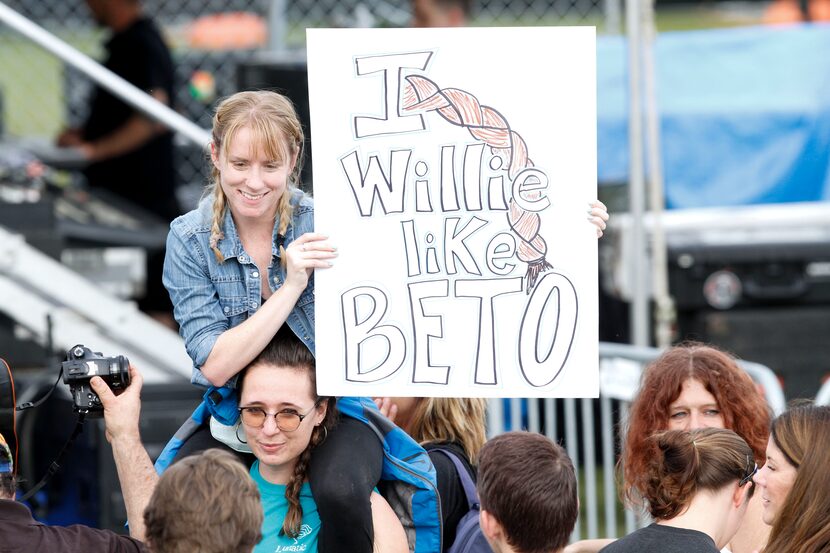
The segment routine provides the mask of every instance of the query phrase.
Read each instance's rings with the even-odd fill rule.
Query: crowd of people
[[[818,553],[830,550],[830,502],[824,477],[830,443],[830,407],[800,401],[771,421],[759,390],[728,354],[709,346],[686,344],[670,348],[646,369],[626,427],[620,472],[627,507],[644,510],[653,522],[620,539],[584,541],[568,544],[579,510],[575,469],[564,449],[539,433],[511,432],[486,440],[482,436],[484,412],[479,400],[424,398],[378,398],[379,410],[394,417],[428,449],[435,465],[444,523],[443,546],[435,551],[452,551],[454,535],[446,526],[459,523],[454,503],[457,469],[440,463],[442,446],[465,458],[464,468],[477,478],[480,532],[493,552],[736,552]],[[251,455],[211,448],[180,458],[159,477],[139,437],[141,373],[131,367],[132,384],[117,397],[98,376],[90,382],[104,406],[107,439],[111,442],[129,519],[130,536],[82,526],[51,527],[36,522],[25,505],[15,501],[16,483],[12,454],[0,435],[0,534],[4,551],[233,552],[268,551],[321,551],[321,519],[310,484],[309,461],[315,448],[337,428],[337,398],[317,396],[313,354],[291,331],[278,331],[273,340],[243,370],[233,391],[238,401],[237,445],[247,445]],[[370,551],[418,551],[402,517],[376,488],[367,494],[373,530]],[[675,378],[675,388],[660,386],[666,397],[655,397],[653,383]],[[761,421],[751,414],[752,405],[760,407]]]
[[[20,550],[78,550],[96,550],[96,543],[121,551],[188,551],[452,552],[471,507],[464,481],[477,481],[478,533],[491,551],[647,551],[818,552],[830,547],[830,504],[814,476],[822,474],[830,432],[830,408],[798,404],[772,422],[762,393],[731,356],[705,344],[684,344],[671,348],[644,370],[640,392],[631,404],[620,457],[620,472],[626,504],[649,513],[653,523],[621,539],[568,543],[578,512],[575,470],[563,449],[537,433],[509,433],[486,441],[485,400],[454,398],[336,398],[317,395],[314,330],[314,270],[325,270],[338,258],[332,238],[313,232],[313,200],[296,186],[302,161],[303,132],[290,101],[276,92],[240,92],[220,102],[215,113],[211,149],[213,180],[200,206],[171,223],[163,276],[187,350],[193,361],[193,383],[208,388],[204,401],[153,465],[139,434],[141,373],[131,366],[132,384],[117,397],[98,376],[89,382],[103,404],[107,439],[111,444],[125,502],[131,537],[80,527],[61,529],[36,524],[24,506],[15,503],[11,459],[2,462],[4,499],[0,505],[0,534],[14,533]],[[603,205],[597,204],[590,219],[600,232],[608,217]]]
[[[456,552],[470,509],[468,481],[475,482],[477,532],[492,552],[649,552],[816,553],[830,550],[830,494],[824,479],[830,442],[830,408],[798,403],[773,421],[761,391],[729,354],[704,344],[683,344],[670,348],[646,368],[623,431],[619,470],[626,505],[646,512],[652,523],[618,540],[590,540],[568,544],[579,512],[576,471],[564,448],[538,433],[511,432],[486,440],[485,400],[457,398],[337,398],[316,394],[314,271],[329,268],[339,255],[333,238],[313,231],[313,199],[297,187],[303,160],[304,133],[290,100],[272,91],[237,92],[216,106],[211,143],[212,182],[198,207],[171,222],[162,279],[193,366],[193,384],[207,388],[205,399],[153,464],[139,436],[141,372],[131,366],[131,384],[118,396],[97,376],[89,382],[103,404],[106,436],[111,445],[129,519],[129,536],[86,527],[51,527],[35,522],[27,508],[14,500],[17,486],[11,454],[0,437],[0,551],[305,552]],[[415,2],[419,18],[440,7],[450,26],[462,23],[470,2]],[[591,207],[589,220],[601,235],[609,214],[599,201]]]

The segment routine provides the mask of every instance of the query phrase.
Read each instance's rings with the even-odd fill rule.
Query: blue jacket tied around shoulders
[[[337,407],[341,414],[354,418],[368,425],[381,441],[384,453],[384,457],[381,477],[384,482],[384,495],[402,522],[412,553],[436,553],[442,550],[441,508],[437,491],[435,470],[426,451],[402,430],[385,418],[370,398],[339,397]],[[225,425],[235,425],[238,417],[238,397],[235,389],[227,386],[219,388],[213,386],[205,393],[203,401],[163,449],[154,465],[159,475],[168,467],[185,441],[212,416]]]

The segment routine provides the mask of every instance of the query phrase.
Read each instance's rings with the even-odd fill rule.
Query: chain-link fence
[[[144,9],[162,28],[171,47],[177,69],[176,109],[202,127],[209,128],[211,108],[215,99],[240,89],[239,67],[268,51],[303,52],[306,27],[407,26],[411,18],[410,0],[144,0]],[[52,138],[64,128],[84,121],[92,84],[88,78],[0,23],[0,136]],[[582,24],[596,25],[601,32],[614,28],[619,0],[483,0],[473,3],[470,25],[537,25]],[[101,59],[107,33],[96,25],[84,0],[7,0],[7,5],[93,58]],[[206,162],[201,149],[180,139],[177,149],[179,181],[195,189],[205,180]],[[200,24],[213,18],[214,27],[231,26],[223,35]],[[234,13],[244,15],[234,19],[216,17]]]

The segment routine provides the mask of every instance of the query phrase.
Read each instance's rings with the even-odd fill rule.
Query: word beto
[[[515,343],[519,369],[526,383],[539,388],[553,383],[566,363],[575,337],[578,315],[578,299],[574,285],[565,274],[552,270],[544,274],[532,290],[522,313],[518,330],[499,327],[498,297],[523,293],[526,282],[524,276],[508,277],[516,265],[510,261],[516,253],[516,238],[505,230],[492,237],[485,248],[487,269],[503,278],[438,279],[407,283],[410,320],[403,324],[391,322],[387,316],[390,300],[385,291],[372,285],[357,285],[341,294],[346,380],[353,382],[377,382],[398,373],[410,358],[411,382],[447,385],[452,367],[430,354],[431,342],[444,338],[444,314],[425,313],[425,299],[455,312],[452,303],[440,299],[463,298],[478,300],[471,325],[478,330],[473,344],[459,344],[459,350],[476,352],[471,369],[472,383],[484,386],[499,385],[498,354],[504,343]],[[468,275],[482,276],[482,272],[465,241],[489,223],[474,214],[486,211],[507,213],[513,204],[526,212],[540,212],[549,207],[547,174],[533,166],[521,170],[506,187],[503,156],[495,154],[485,161],[486,144],[479,142],[458,149],[453,145],[441,145],[437,161],[438,178],[430,178],[430,163],[420,158],[414,161],[412,149],[392,149],[382,162],[380,154],[374,153],[362,162],[357,149],[339,158],[361,218],[399,214],[471,212],[462,226],[462,217],[444,217],[442,264],[439,260],[435,234],[428,232],[420,243],[414,218],[404,215],[401,224],[408,277],[458,273],[458,264]],[[425,71],[433,52],[415,52],[355,58],[355,70],[358,76],[381,74],[384,88],[382,116],[353,116],[354,138],[417,132],[427,129],[422,114],[404,115],[401,104],[401,83],[405,71]],[[366,355],[369,346],[381,355]],[[509,189],[510,203],[504,195]]]

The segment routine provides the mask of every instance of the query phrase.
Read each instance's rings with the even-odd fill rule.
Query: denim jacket
[[[193,361],[192,383],[207,387],[211,385],[199,370],[207,359],[218,337],[225,331],[238,325],[254,314],[261,304],[261,277],[258,268],[242,245],[229,210],[227,208],[222,228],[225,237],[219,241],[218,247],[225,258],[224,263],[219,263],[210,247],[213,197],[206,197],[196,209],[172,221],[168,238],[163,274],[163,282],[170,295],[187,352]],[[298,190],[292,198],[293,216],[283,237],[278,234],[279,220],[274,225],[271,264],[268,268],[268,281],[272,290],[278,289],[285,280],[285,272],[280,261],[279,245],[286,247],[296,238],[313,230],[313,199]],[[285,322],[314,355],[314,280],[312,275],[306,288]]]

